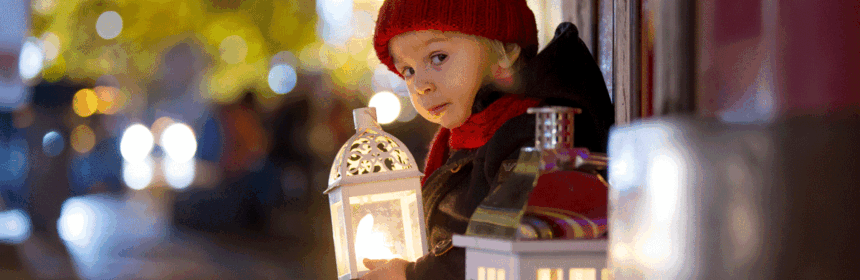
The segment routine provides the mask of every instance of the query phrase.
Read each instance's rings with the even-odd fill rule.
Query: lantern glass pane
[[[422,255],[421,248],[421,238],[417,223],[417,214],[416,190],[403,191],[350,197],[349,201],[353,219],[351,229],[354,233],[355,241],[356,262],[358,266],[358,271],[368,270],[363,265],[363,259],[386,259],[401,258],[413,261]]]
[[[407,235],[405,235],[407,247],[407,253],[411,261],[417,260],[419,258],[425,253],[422,247],[422,232],[420,231],[420,227],[424,222],[420,217],[419,213],[424,210],[419,208],[417,199],[418,199],[413,190],[412,193],[404,198],[400,203],[405,204],[404,208],[406,225],[405,226]]]
[[[563,269],[559,268],[541,268],[537,270],[537,280],[563,280],[564,278]]]
[[[571,268],[569,271],[569,279],[572,280],[596,280],[596,269],[592,268]]]
[[[349,261],[346,249],[347,247],[347,243],[345,231],[344,214],[341,201],[335,203],[331,204],[332,225],[335,250],[337,269],[337,275],[340,276],[350,273],[349,268]]]

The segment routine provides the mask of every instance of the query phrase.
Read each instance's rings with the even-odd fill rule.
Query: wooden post
[[[639,48],[640,28],[640,1],[634,0],[614,0],[613,15],[614,20],[613,45],[613,89],[616,120],[616,124],[626,124],[640,117],[640,95],[639,91],[640,85],[640,52]]]
[[[655,116],[671,114],[682,114],[691,113],[695,110],[693,89],[694,79],[694,58],[693,45],[695,18],[695,5],[692,1],[676,0],[663,0],[652,3],[657,5],[658,16],[655,18],[654,69],[653,100],[653,112]]]

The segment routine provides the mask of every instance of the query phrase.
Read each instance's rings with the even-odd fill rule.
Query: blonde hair
[[[521,54],[522,51],[519,45],[515,43],[505,43],[498,40],[495,40],[479,36],[471,35],[467,35],[472,37],[481,43],[489,47],[492,52],[496,55],[496,58],[510,62],[511,67],[517,68],[522,60],[521,55],[516,56],[516,61],[512,61],[511,53],[517,53]]]

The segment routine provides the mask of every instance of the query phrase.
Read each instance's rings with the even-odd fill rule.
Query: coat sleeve
[[[438,256],[432,252],[425,255],[416,261],[409,264],[406,269],[406,279],[411,280],[415,280],[432,279],[436,280],[449,279],[465,279],[465,249],[457,247],[452,247],[446,252]]]
[[[510,120],[500,127],[487,144],[477,150],[469,176],[469,183],[468,187],[459,192],[452,192],[453,195],[460,196],[462,200],[454,207],[459,214],[465,217],[471,217],[477,207],[495,185],[503,162],[518,158],[520,148],[534,143],[534,115],[521,115]],[[430,244],[430,252],[407,266],[406,273],[407,279],[412,280],[432,279],[436,280],[445,279],[465,279],[465,249],[451,246],[449,237],[448,243],[436,244]],[[452,233],[464,235],[466,228],[466,223],[461,226],[455,226],[444,229]],[[460,223],[453,223],[448,226]]]

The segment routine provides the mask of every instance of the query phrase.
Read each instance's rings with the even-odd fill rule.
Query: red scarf
[[[472,115],[460,126],[450,130],[442,127],[437,131],[431,144],[429,153],[425,162],[425,175],[422,181],[422,187],[429,176],[447,160],[450,149],[471,149],[478,148],[486,144],[499,128],[510,119],[525,113],[528,108],[536,106],[540,101],[535,99],[527,98],[517,95],[506,95],[497,100],[481,112]]]

